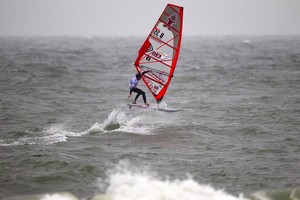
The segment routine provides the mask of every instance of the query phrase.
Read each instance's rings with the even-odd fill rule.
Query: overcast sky
[[[0,35],[72,35],[93,36],[97,35],[112,36],[132,36],[148,34],[168,2],[180,5],[184,7],[184,35],[278,35],[300,35],[300,0],[167,0],[57,0],[0,0]]]

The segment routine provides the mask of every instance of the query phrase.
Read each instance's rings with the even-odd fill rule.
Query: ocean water
[[[135,72],[133,65],[138,50],[144,39],[139,37],[119,38],[91,37],[0,37],[0,199],[168,199],[216,199],[225,200],[248,199],[285,199],[300,198],[300,135],[300,36],[242,36],[202,37],[184,37],[181,52],[172,82],[162,104],[163,107],[182,109],[182,112],[170,113],[139,109],[128,109],[128,81]],[[151,106],[155,106],[155,101],[147,90],[147,99]],[[138,86],[146,91],[145,87],[141,81]]]

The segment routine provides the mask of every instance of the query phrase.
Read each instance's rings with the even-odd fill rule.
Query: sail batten
[[[178,50],[176,48],[163,41],[160,40],[152,36],[149,37],[154,38],[152,39],[156,40],[164,44],[165,45],[170,46],[168,47],[175,49],[173,50]]]
[[[183,8],[179,6],[172,4],[168,4],[155,24],[151,31],[142,45],[138,53],[135,63],[136,70],[140,73],[148,71],[142,78],[144,83],[157,101],[161,101],[163,98],[167,90],[175,70],[180,49],[182,33],[183,15]]]

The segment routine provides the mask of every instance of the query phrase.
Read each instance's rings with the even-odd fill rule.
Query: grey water
[[[8,197],[61,192],[69,192],[81,199],[91,199],[97,194],[107,194],[112,185],[110,177],[125,169],[133,177],[138,170],[145,178],[150,174],[163,183],[191,179],[199,185],[208,185],[216,189],[223,189],[231,195],[252,193],[259,190],[279,190],[285,188],[298,188],[300,184],[300,36],[201,36],[197,37],[183,37],[182,48],[172,82],[161,106],[184,110],[176,113],[167,113],[156,111],[137,109],[128,109],[128,81],[135,72],[133,64],[143,39],[138,37],[119,38],[97,37],[0,37],[0,199]],[[150,106],[155,106],[155,100],[141,81],[138,86],[145,91]],[[145,188],[152,187],[152,182],[145,182]],[[115,179],[122,186],[127,184]]]

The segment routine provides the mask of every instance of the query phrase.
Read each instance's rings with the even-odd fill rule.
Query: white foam
[[[61,142],[66,142],[69,137],[80,137],[84,135],[88,134],[88,130],[80,132],[76,132],[68,131],[65,123],[60,123],[62,124],[54,124],[47,128],[42,131],[42,135],[43,134],[45,135],[41,137],[38,137],[39,140],[43,141],[47,144],[51,144]]]
[[[79,199],[72,194],[70,193],[55,193],[53,194],[46,194],[41,197],[41,200],[77,200]]]
[[[9,146],[15,146],[22,145],[22,142],[18,141],[12,141],[4,140],[0,139],[0,146],[6,147]]]
[[[169,124],[174,122],[174,118],[172,118],[173,115],[168,115],[167,113],[144,110],[139,109],[133,110],[128,110],[128,107],[126,107],[126,111],[122,110],[122,106],[121,108],[114,109],[102,123],[95,122],[91,127],[86,130],[79,132],[70,131],[68,127],[68,123],[57,123],[45,128],[40,132],[28,132],[27,136],[19,138],[15,140],[0,140],[0,146],[8,146],[31,145],[40,144],[44,145],[48,145],[63,142],[67,142],[70,137],[79,137],[83,136],[87,134],[103,134],[111,132],[123,132],[128,133],[139,134],[144,135],[155,134],[153,130]],[[161,106],[168,106],[164,102]]]
[[[154,130],[170,124],[173,124],[176,119],[176,115],[171,115],[167,113],[156,111],[144,109],[137,109],[133,108],[128,110],[128,106],[121,106],[113,110],[104,121],[104,122],[96,125],[97,129],[103,131],[104,133],[111,132],[123,132],[137,134],[145,135],[154,134]],[[169,106],[164,102],[160,103],[160,108],[166,108]],[[155,108],[158,106],[154,104]]]
[[[127,120],[128,120],[125,114],[125,113],[118,109],[114,109],[109,115],[107,119],[103,122],[102,126],[105,131],[109,131],[114,130],[125,124],[126,124]]]
[[[156,112],[138,109],[134,110],[135,109],[128,110],[127,105],[125,111],[122,107],[114,109],[109,113],[107,118],[101,123],[97,122],[91,126],[88,130],[78,133],[70,132],[64,132],[64,124],[60,125],[62,126],[57,125],[47,130],[53,133],[60,131],[61,136],[69,136],[76,137],[81,136],[86,134],[90,134],[103,133],[103,134],[111,132],[122,132],[138,134],[147,135],[153,133],[153,130],[160,127],[174,122],[174,118],[166,113],[160,112]],[[162,103],[160,106],[167,107],[167,103]]]
[[[108,184],[105,195],[110,197],[110,199],[117,200],[133,200],[137,199],[150,200],[162,200],[160,199],[169,200],[221,200],[247,200],[241,195],[236,197],[227,193],[223,190],[218,190],[208,185],[203,185],[198,183],[194,180],[192,178],[188,178],[184,180],[163,180],[152,175],[148,172],[138,172],[135,167],[133,170],[129,170],[130,166],[127,166],[122,163],[117,166],[115,171],[110,174],[107,182]]]
[[[167,103],[163,101],[159,103],[159,108],[162,108],[167,109],[168,107]],[[155,105],[152,107],[157,108],[158,105]]]
[[[165,117],[161,115],[163,113],[154,112],[150,112],[146,110],[137,110],[139,109],[133,110],[133,109],[126,112],[120,109],[114,109],[108,116],[108,117],[102,124],[98,124],[98,126],[99,130],[103,130],[105,133],[110,132],[118,132],[118,131],[122,132],[138,134],[146,135],[147,134],[151,134],[151,131],[159,126],[159,125],[168,123],[168,119],[161,119]]]
[[[91,134],[94,134],[104,132],[103,125],[100,124],[96,122],[95,125],[94,123],[90,129],[89,128],[87,132]]]
[[[62,123],[58,124],[54,124],[46,128],[40,132],[28,132],[28,135],[17,139],[13,141],[9,140],[1,140],[0,142],[0,146],[12,146],[29,145],[33,145],[37,144],[48,145],[57,143],[62,142],[67,142],[68,138],[73,137],[79,137],[85,135],[89,133],[89,130],[80,132],[76,132],[68,131],[65,123]]]

